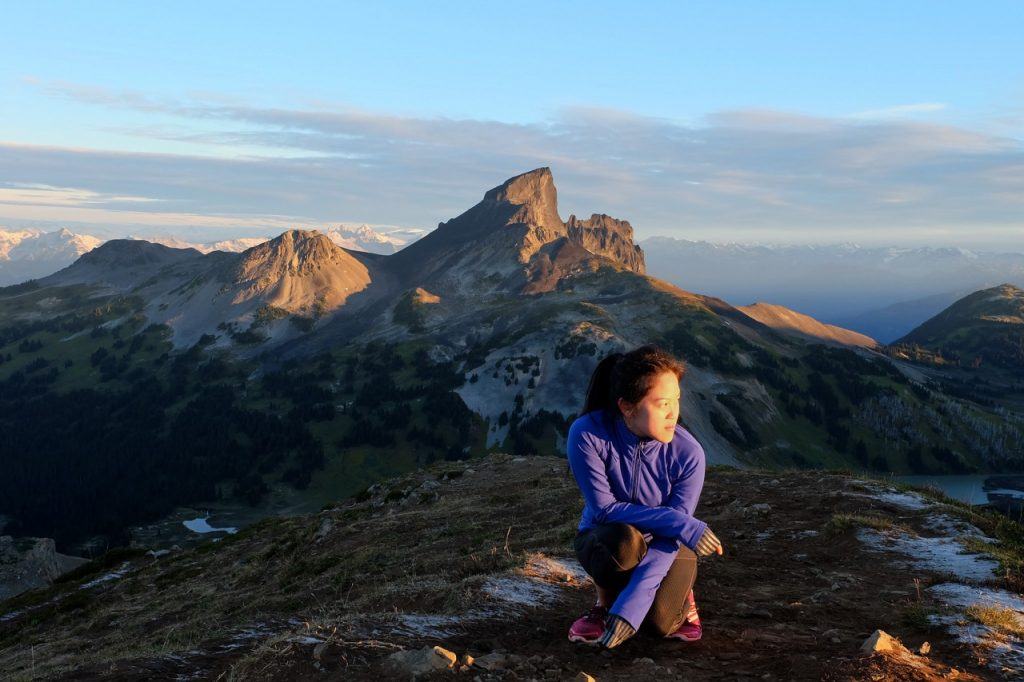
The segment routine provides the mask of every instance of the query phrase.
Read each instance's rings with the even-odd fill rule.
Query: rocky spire
[[[605,214],[593,214],[589,220],[579,220],[572,214],[566,224],[569,239],[594,254],[601,255],[624,264],[632,270],[641,274],[645,272],[644,254],[641,248],[633,242],[633,229],[628,221],[615,219]]]

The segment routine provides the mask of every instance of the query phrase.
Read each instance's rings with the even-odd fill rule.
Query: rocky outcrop
[[[591,252],[622,263],[635,272],[643,274],[645,270],[644,254],[641,248],[633,242],[633,229],[628,221],[615,219],[605,214],[593,214],[590,219],[584,220],[578,219],[572,214],[566,224],[569,239]]]
[[[16,540],[11,536],[0,536],[0,600],[9,598],[27,590],[49,585],[62,574],[86,562],[86,559],[56,553],[54,540],[47,538],[20,538]]]

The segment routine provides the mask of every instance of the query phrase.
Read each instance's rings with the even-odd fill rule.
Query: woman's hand
[[[708,526],[704,531],[695,548],[696,552],[699,556],[707,556],[713,553],[723,555],[723,548],[721,542]]]

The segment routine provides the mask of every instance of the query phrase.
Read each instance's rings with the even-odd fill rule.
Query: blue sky
[[[39,3],[8,3],[0,32],[0,226],[71,224],[104,235],[178,232],[215,238],[271,233],[291,224],[362,222],[430,228],[477,202],[485,190],[512,175],[540,165],[552,166],[563,214],[605,212],[633,221],[639,235],[771,242],[854,241],[869,243],[936,243],[1007,249],[1020,239],[1024,220],[1024,3],[528,3],[173,3]]]

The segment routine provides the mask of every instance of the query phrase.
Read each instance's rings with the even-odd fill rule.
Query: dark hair
[[[685,373],[685,365],[670,354],[655,345],[644,345],[626,353],[613,353],[599,362],[591,377],[582,414],[601,409],[609,409],[619,414],[618,399],[622,398],[628,402],[635,403],[640,401],[650,389],[656,376],[666,371],[673,372],[680,381]]]

